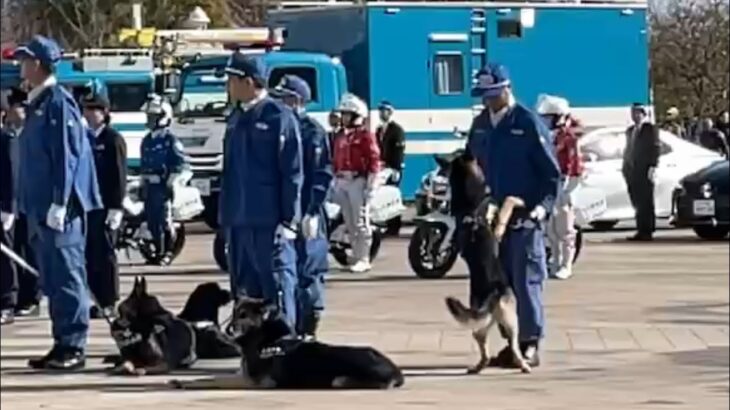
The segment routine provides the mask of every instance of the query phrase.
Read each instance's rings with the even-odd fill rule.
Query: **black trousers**
[[[88,224],[86,254],[87,278],[90,290],[101,307],[113,307],[119,298],[119,275],[117,258],[115,252],[116,233],[110,230],[106,225],[107,210],[96,210],[88,213]]]
[[[648,179],[648,171],[638,175],[635,174],[628,178],[627,183],[629,196],[632,204],[635,210],[635,217],[638,234],[644,236],[650,236],[654,234],[656,221],[654,198],[654,182]]]
[[[17,266],[8,258],[3,253],[0,257],[0,309],[22,309],[39,304],[41,293],[37,276]],[[11,248],[22,258],[33,267],[37,266],[28,238],[28,231],[26,218],[22,215],[18,215],[13,228],[7,232],[3,231],[1,235],[2,243]]]

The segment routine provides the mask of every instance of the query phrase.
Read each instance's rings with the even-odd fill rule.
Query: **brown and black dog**
[[[489,332],[494,325],[499,325],[513,352],[516,364],[523,372],[531,372],[530,367],[521,354],[518,341],[519,331],[516,297],[499,263],[499,242],[504,234],[511,215],[515,207],[524,206],[519,198],[507,197],[501,207],[492,203],[486,188],[485,179],[476,161],[467,151],[452,159],[449,168],[449,180],[451,192],[451,212],[460,220],[459,239],[462,253],[469,267],[470,279],[470,303],[468,308],[455,297],[446,297],[446,305],[449,312],[459,324],[471,330],[473,337],[479,347],[480,357],[478,363],[468,369],[469,374],[479,373],[490,363],[488,341]]]

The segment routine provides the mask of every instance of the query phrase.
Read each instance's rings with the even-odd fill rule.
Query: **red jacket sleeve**
[[[367,172],[370,174],[377,174],[380,170],[380,151],[377,140],[374,134],[367,129],[363,129],[363,137],[365,151],[364,153],[367,157]]]

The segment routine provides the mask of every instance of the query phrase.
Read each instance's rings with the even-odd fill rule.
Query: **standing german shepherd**
[[[470,276],[470,306],[468,307],[454,297],[446,297],[446,305],[450,313],[459,324],[471,330],[480,352],[480,361],[468,369],[468,374],[477,374],[487,367],[490,361],[488,342],[489,332],[495,324],[499,325],[513,352],[516,365],[526,374],[532,370],[521,354],[518,341],[519,332],[516,298],[503,271],[499,262],[499,243],[505,232],[513,209],[524,204],[519,198],[511,197],[506,198],[501,208],[490,202],[489,196],[485,190],[485,179],[477,163],[469,153],[463,153],[452,160],[449,178],[451,191],[452,213],[462,220],[460,238],[463,254],[469,266]]]

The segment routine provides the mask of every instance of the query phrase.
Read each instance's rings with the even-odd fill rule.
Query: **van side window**
[[[522,26],[520,20],[510,19],[499,19],[497,23],[498,38],[522,38]]]
[[[125,83],[123,84],[107,84],[107,90],[110,102],[110,108],[112,112],[132,112],[139,111],[148,99],[148,95],[152,92],[152,84],[144,83]]]
[[[464,77],[463,73],[464,69],[463,58],[462,54],[436,54],[434,62],[434,92],[438,95],[446,95],[459,94],[464,91]]]
[[[284,75],[294,75],[299,77],[306,81],[311,90],[312,96],[312,102],[316,102],[319,101],[318,96],[317,71],[314,67],[292,66],[286,67],[279,67],[272,70],[269,76],[269,87],[272,88],[277,86]]]

